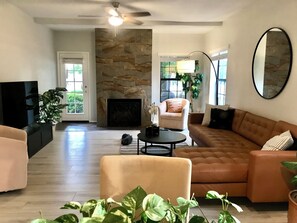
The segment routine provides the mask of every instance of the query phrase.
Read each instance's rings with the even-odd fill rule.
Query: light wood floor
[[[42,211],[43,216],[47,218],[53,218],[61,214],[66,213],[65,210],[59,210],[59,207],[70,200],[85,201],[91,198],[99,198],[99,161],[102,156],[108,154],[119,154],[120,138],[123,133],[129,133],[136,137],[138,130],[120,130],[82,131],[73,129],[75,131],[58,131],[54,132],[54,140],[29,160],[28,171],[28,185],[26,189],[4,193],[0,193],[0,223],[6,223],[29,222],[33,219],[39,217],[39,211]],[[287,222],[287,204],[252,204],[246,199],[234,199],[243,208],[244,212],[240,214],[233,212],[236,217],[240,219],[242,223],[282,223]],[[208,217],[214,219],[221,205],[212,203],[206,202],[201,197],[200,204]],[[197,214],[197,209],[193,209],[192,212]]]

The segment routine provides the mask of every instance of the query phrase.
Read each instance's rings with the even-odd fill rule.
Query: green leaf
[[[219,215],[218,223],[236,223],[236,222],[231,214],[227,211],[221,211]]]
[[[106,215],[104,221],[103,219],[103,223],[132,223],[132,221],[130,217],[129,218],[129,213],[127,211],[124,207],[117,207],[115,208],[114,208]]]
[[[206,199],[222,199],[226,196],[224,195],[220,195],[218,192],[214,191],[208,191],[206,195]]]
[[[206,221],[204,217],[198,216],[196,215],[192,217],[191,218],[189,222],[190,223],[206,223]]]
[[[146,196],[143,201],[143,209],[145,213],[150,220],[157,221],[161,221],[165,216],[170,207],[169,203],[165,202],[163,198],[155,194],[150,194]]]
[[[60,208],[62,209],[69,209],[80,210],[82,205],[78,202],[72,201],[71,202],[67,202],[63,207]]]
[[[106,201],[103,199],[100,200],[99,201],[98,199],[97,204],[94,211],[92,215],[92,217],[97,217],[103,219],[107,213],[106,208]]]
[[[59,223],[57,222],[52,220],[42,219],[36,219],[30,222],[33,223]]]
[[[297,162],[291,161],[285,161],[281,162],[282,164],[282,165],[291,170],[297,170]]]
[[[82,213],[83,217],[91,217],[97,205],[97,200],[93,199],[92,199],[88,201],[83,204],[80,211]]]
[[[55,219],[55,222],[64,223],[78,223],[79,221],[78,217],[74,214],[66,214],[61,216],[60,216]]]
[[[102,220],[98,218],[95,218],[91,217],[93,218],[87,217],[83,218],[80,220],[80,223],[102,223]]]
[[[122,203],[123,206],[128,209],[132,212],[132,216],[136,216],[135,215],[136,210],[140,208],[144,199],[147,195],[147,194],[143,189],[143,188],[139,186],[130,192],[123,198]]]
[[[178,205],[182,205],[189,204],[190,209],[191,208],[196,207],[198,206],[198,202],[195,200],[194,199],[188,200],[182,197],[178,197],[177,200]]]
[[[234,203],[230,202],[231,205],[239,212],[243,212],[242,208],[238,205]]]
[[[291,180],[292,185],[293,184],[297,184],[297,175],[295,175]]]

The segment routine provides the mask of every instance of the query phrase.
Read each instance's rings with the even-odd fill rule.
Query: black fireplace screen
[[[108,99],[107,102],[107,123],[108,127],[130,127],[141,126],[141,99]]]

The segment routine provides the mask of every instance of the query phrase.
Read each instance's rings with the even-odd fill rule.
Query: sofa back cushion
[[[237,133],[238,133],[239,129],[240,126],[244,117],[247,112],[239,109],[235,109],[234,116],[233,115],[232,130]]]
[[[288,130],[290,130],[291,135],[295,138],[297,138],[297,125],[292,124],[284,121],[278,121],[275,126],[272,132],[271,137],[278,135]]]
[[[297,125],[292,124],[284,121],[278,121],[275,126],[272,132],[271,138],[272,137],[273,137],[280,134],[281,133],[286,131],[289,130],[292,136],[294,141],[293,145],[286,149],[287,150],[297,150]]]
[[[182,100],[175,99],[173,100],[168,100],[166,101],[167,105],[167,112],[172,113],[181,113],[183,107]]]
[[[244,137],[259,145],[259,146],[263,146],[271,137],[272,132],[275,126],[276,122],[270,119],[247,112],[244,117],[242,121],[238,130],[238,133]]]

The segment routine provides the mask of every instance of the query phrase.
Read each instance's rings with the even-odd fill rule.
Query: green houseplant
[[[42,123],[50,123],[53,125],[59,122],[61,118],[61,113],[63,112],[62,108],[63,109],[68,105],[62,103],[63,96],[63,92],[67,91],[67,88],[58,87],[54,89],[50,89],[39,95],[39,122]]]
[[[178,205],[174,205],[169,201],[164,199],[156,194],[148,194],[139,186],[126,195],[120,203],[110,198],[97,200],[93,199],[88,201],[83,204],[74,201],[66,203],[61,209],[70,209],[79,211],[82,216],[80,219],[76,214],[71,213],[60,216],[52,220],[43,219],[43,218],[33,220],[31,223],[101,223],[154,223],[159,222],[182,223],[186,222],[189,209],[193,207],[198,207],[202,214],[202,216],[195,215],[191,217],[189,223],[210,223],[200,208],[198,202],[193,198],[189,200],[179,197],[177,200]],[[221,195],[214,191],[209,191],[206,196],[206,199],[219,199],[222,203],[222,209],[219,214],[217,223],[234,223],[239,222],[236,218],[229,213],[228,208],[230,205],[236,208],[239,212],[243,210],[237,205],[227,200],[227,196]],[[215,221],[211,221],[211,223],[215,223]]]
[[[296,222],[297,216],[297,189],[290,191],[289,196],[289,200],[288,217],[288,223],[292,223]],[[283,166],[292,171],[294,175],[291,180],[292,185],[296,186],[297,184],[297,161],[283,161],[282,164]]]

